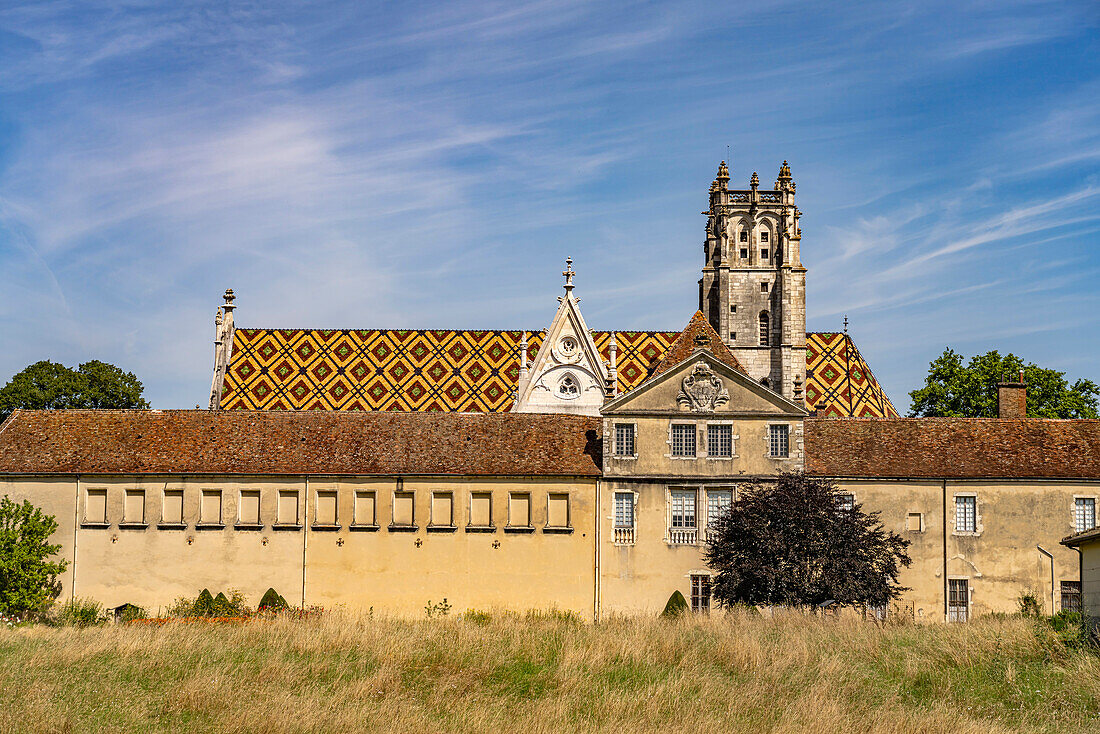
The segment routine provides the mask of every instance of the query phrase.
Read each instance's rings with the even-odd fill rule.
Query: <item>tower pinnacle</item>
[[[566,262],[566,269],[561,273],[566,278],[564,287],[567,293],[570,293],[574,287],[573,280],[575,273],[572,269],[572,261],[571,257],[567,257]]]

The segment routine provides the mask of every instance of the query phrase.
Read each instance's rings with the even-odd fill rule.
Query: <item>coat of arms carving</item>
[[[705,362],[697,362],[683,379],[677,402],[688,407],[694,412],[710,411],[729,402],[729,393],[716,373]]]

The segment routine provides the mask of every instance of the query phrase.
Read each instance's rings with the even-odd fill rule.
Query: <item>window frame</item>
[[[711,529],[718,518],[712,515],[712,497],[728,496],[728,503],[717,503],[720,505],[725,504],[727,510],[732,507],[734,495],[734,491],[733,487],[706,487],[705,492],[706,527]]]
[[[84,502],[81,525],[84,527],[107,527],[110,525],[109,502],[109,493],[107,487],[86,487],[84,491]],[[90,499],[93,495],[97,497],[102,496],[103,500],[102,506],[103,508],[102,516],[93,517],[89,517],[88,512],[90,503]]]
[[[964,623],[970,620],[971,602],[971,596],[972,590],[967,577],[948,577],[947,619],[948,623]],[[952,604],[952,599],[960,600],[959,587],[960,583],[962,587],[961,604]]]
[[[1096,504],[1096,497],[1083,495],[1074,495],[1074,506],[1073,523],[1075,532],[1078,533],[1087,531],[1097,527]],[[1080,521],[1089,519],[1087,516],[1083,516],[1081,510],[1083,506],[1088,507],[1091,514],[1091,524],[1086,526]]]
[[[262,518],[262,494],[261,490],[253,488],[239,488],[237,495],[237,517],[234,527],[241,530],[250,529],[258,529],[263,527]],[[257,518],[255,522],[245,522],[242,518],[242,510],[244,503],[244,497],[247,495],[255,495],[257,500]]]
[[[412,532],[418,530],[418,526],[416,520],[416,491],[402,488],[394,489],[391,493],[391,508],[390,523],[387,529],[391,532]],[[398,498],[405,499],[407,495],[411,505],[410,516],[410,522],[407,524],[396,522],[396,515]]]
[[[507,519],[507,523],[504,528],[505,533],[530,533],[535,532],[532,501],[532,491],[517,490],[508,492]],[[526,497],[527,503],[527,524],[518,524],[514,522],[512,505],[514,497]]]
[[[148,512],[146,492],[144,488],[125,488],[123,494],[123,517],[119,524],[119,528],[123,528],[138,529],[147,527],[147,522]],[[132,496],[140,496],[141,506],[141,517],[137,519],[128,516],[129,503]]]
[[[709,614],[711,610],[711,604],[713,597],[713,579],[710,574],[698,573],[690,573],[690,605],[692,613],[701,614]]]
[[[791,426],[787,423],[769,423],[765,434],[766,444],[766,454],[768,458],[775,460],[789,460],[791,456],[790,444]],[[782,430],[782,441],[778,442],[782,444],[784,451],[781,453],[777,453],[777,442],[776,438],[779,430]]]
[[[543,527],[543,532],[549,534],[567,534],[572,533],[574,529],[572,523],[572,500],[571,493],[567,491],[548,491],[546,494],[546,521]],[[550,525],[550,506],[551,500],[556,497],[559,498],[564,497],[566,505],[566,525]]]
[[[272,526],[272,530],[300,530],[303,526],[303,520],[302,495],[300,489],[283,487],[276,490],[277,505],[276,506],[276,521]],[[295,513],[293,522],[287,522],[281,517],[284,497],[292,494],[294,495],[295,505]]]
[[[372,489],[355,489],[352,499],[352,523],[348,526],[349,530],[372,531],[379,529],[378,520],[378,490]],[[372,516],[369,523],[363,522],[359,515],[359,504],[360,498],[366,499],[368,496],[371,498]]]
[[[694,460],[698,458],[698,423],[692,422],[676,421],[674,420],[669,423],[669,458],[679,460]],[[685,431],[684,436],[690,434],[691,446],[692,451],[690,454],[684,453],[677,453],[676,434],[678,429],[690,429],[690,431]]]
[[[980,534],[981,529],[977,493],[973,492],[958,492],[953,494],[954,500],[954,507],[953,534],[971,536]],[[960,527],[960,505],[965,505],[970,503],[970,512],[969,523],[971,527]],[[966,515],[964,511],[964,520]]]
[[[730,460],[736,457],[734,427],[732,422],[707,422],[706,427],[706,458],[718,460]],[[712,429],[724,429],[728,431],[728,453],[712,452]]]
[[[216,488],[200,488],[200,501],[198,510],[199,520],[195,526],[198,529],[209,528],[224,528],[225,509],[224,504],[224,493],[222,489]],[[204,511],[205,501],[208,496],[217,496],[218,500],[218,518],[214,520],[204,517]]]
[[[186,515],[186,497],[184,488],[164,488],[161,493],[162,497],[160,521],[157,525],[158,529],[180,529],[185,528],[187,524]],[[174,519],[170,520],[165,518],[169,495],[174,498],[178,497],[180,510],[178,520]]]
[[[426,527],[428,532],[453,532],[458,529],[455,520],[455,514],[454,490],[441,489],[431,491],[429,511],[429,521]],[[446,523],[438,522],[436,515],[436,502],[437,498],[449,499],[450,515]]]
[[[637,422],[612,421],[613,457],[620,459],[637,459]],[[620,436],[619,432],[621,428],[629,428],[630,438],[629,436],[630,452],[625,452],[620,444]]]
[[[669,528],[673,530],[698,530],[699,526],[698,499],[698,487],[669,487]],[[688,515],[687,511],[688,505],[686,501],[680,501],[679,516],[677,512],[677,498],[690,498],[690,517],[692,524],[687,524]],[[677,517],[681,519],[677,525]]]
[[[318,530],[336,530],[341,527],[340,520],[339,502],[340,498],[338,489],[330,487],[314,488],[313,520],[310,528]],[[321,499],[322,495],[333,497],[333,523],[323,523],[319,522]]]

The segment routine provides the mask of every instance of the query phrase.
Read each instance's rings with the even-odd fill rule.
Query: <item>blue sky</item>
[[[0,382],[37,359],[110,361],[138,374],[154,407],[191,407],[206,400],[212,359],[213,315],[226,286],[237,292],[239,326],[542,328],[554,315],[564,257],[574,257],[577,289],[588,324],[597,329],[679,329],[696,309],[708,186],[729,145],[733,186],[745,187],[753,169],[768,186],[786,158],[799,188],[810,330],[837,330],[847,313],[852,335],[899,409],[946,345],[969,355],[994,348],[1100,382],[1100,107],[1100,6],[1094,2],[746,3],[416,2],[8,2],[0,3]]]

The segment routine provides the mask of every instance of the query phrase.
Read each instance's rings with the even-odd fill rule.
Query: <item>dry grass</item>
[[[855,620],[775,619],[721,614],[672,622],[648,619],[613,620],[594,627],[550,619],[496,618],[484,627],[455,619],[404,621],[332,614],[319,619],[211,627],[184,626],[71,629],[32,628],[0,632],[0,680],[6,704],[0,709],[2,731],[185,731],[280,732],[390,731],[397,732],[475,731],[754,732],[850,731],[943,733],[1031,731],[1092,732],[1100,721],[1100,656],[1067,649],[1031,622],[1019,619],[977,621],[969,625],[878,627]]]

